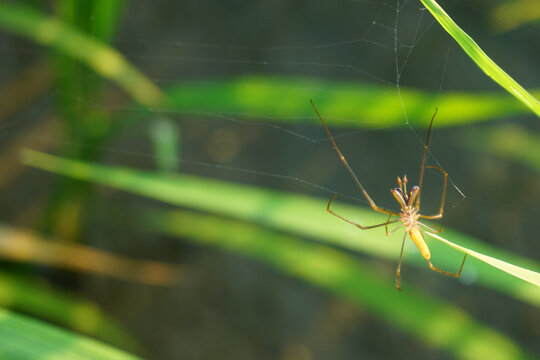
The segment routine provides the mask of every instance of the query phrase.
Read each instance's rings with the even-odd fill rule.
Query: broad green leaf
[[[396,92],[395,87],[369,84],[335,82],[303,77],[246,76],[213,82],[177,84],[167,90],[174,111],[193,112],[201,115],[240,119],[243,121],[295,123],[304,122],[319,124],[309,101],[313,100],[329,125],[336,126],[363,127],[398,126],[404,123],[401,101]],[[436,106],[440,110],[434,126],[443,127],[482,121],[528,112],[527,108],[521,103],[503,94],[488,93],[446,92],[439,95],[421,90],[403,87],[401,91],[403,102],[407,104],[407,111],[410,124],[427,127]]]
[[[97,73],[119,85],[138,102],[143,105],[151,107],[163,104],[164,96],[160,89],[155,86],[149,79],[127,61],[119,52],[82,32],[76,28],[61,21],[57,18],[43,14],[34,9],[22,5],[2,2],[0,6],[0,26],[13,32],[31,38],[37,43],[51,47],[66,55],[79,60],[91,68]]]
[[[127,353],[86,337],[72,333],[4,309],[0,309],[0,358],[7,360],[32,359],[50,359],[61,360],[92,359],[107,360],[137,359],[136,357]]]
[[[468,34],[461,29],[452,19],[438,4],[435,0],[421,0],[421,1],[441,25],[457,42],[475,63],[489,76],[496,82],[514,96],[526,105],[540,117],[540,102],[522,87],[493,61],[485,53]]]
[[[234,184],[191,176],[161,176],[147,172],[88,164],[78,161],[68,160],[33,151],[27,150],[22,157],[24,163],[49,171],[84,180],[95,182],[156,199],[172,204],[223,215],[261,224],[292,233],[388,259],[398,259],[401,236],[387,238],[382,230],[362,231],[353,226],[344,223],[326,212],[326,200],[243,185]],[[464,278],[468,271],[476,273],[478,283],[495,289],[540,307],[540,288],[504,273],[484,263],[472,259],[465,265]],[[540,269],[539,265],[531,261],[488,246],[457,232],[446,230],[447,237],[467,247],[528,269]],[[461,255],[438,242],[431,244],[434,265],[450,271],[457,271],[461,260]],[[338,205],[339,212],[354,214],[365,224],[374,224],[384,222],[387,218],[370,210],[350,206]],[[425,261],[419,256],[407,256],[413,263],[427,268]]]
[[[180,237],[198,244],[209,245],[251,257],[271,265],[277,269],[332,292],[370,310],[392,325],[402,329],[430,345],[444,350],[461,359],[517,359],[526,357],[522,350],[508,338],[478,323],[462,310],[455,306],[433,298],[407,285],[404,292],[400,292],[395,289],[393,276],[389,275],[382,276],[353,255],[333,249],[328,246],[306,242],[291,236],[268,230],[252,224],[184,211],[160,211],[153,213],[144,213],[149,220],[150,228]]]
[[[80,333],[86,334],[91,336],[128,349],[139,349],[138,344],[117,324],[105,314],[93,303],[67,295],[47,285],[42,281],[35,281],[8,273],[0,273],[0,306],[23,312],[27,314],[62,326]]]

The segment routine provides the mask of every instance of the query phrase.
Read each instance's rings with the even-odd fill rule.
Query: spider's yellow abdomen
[[[427,245],[421,232],[418,228],[412,228],[409,230],[409,234],[411,238],[419,250],[422,255],[426,260],[430,260],[430,251]]]

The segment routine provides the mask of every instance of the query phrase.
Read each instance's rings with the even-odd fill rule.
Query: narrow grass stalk
[[[467,33],[460,28],[444,10],[439,5],[435,0],[420,0],[424,5],[441,25],[457,42],[461,47],[478,66],[489,76],[496,82],[528,107],[540,117],[540,102],[528,92],[503,70],[489,57]]]
[[[27,37],[38,43],[55,49],[67,56],[77,59],[91,68],[97,73],[114,82],[134,98],[137,102],[148,107],[162,106],[165,100],[163,92],[157,87],[143,74],[126,60],[119,52],[87,34],[55,17],[49,16],[29,7],[17,4],[0,3],[0,26],[13,32]]]

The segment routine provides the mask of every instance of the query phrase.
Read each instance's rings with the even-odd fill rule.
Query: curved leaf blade
[[[23,162],[38,168],[83,180],[91,181],[156,199],[172,204],[210,212],[261,224],[287,232],[304,236],[387,259],[398,259],[400,242],[391,242],[383,231],[359,231],[355,226],[348,226],[325,211],[327,200],[312,198],[296,194],[282,193],[265,189],[184,175],[180,176],[163,176],[141,171],[87,164],[83,162],[64,159],[34,151],[27,150],[23,155]],[[477,272],[477,282],[540,307],[540,288],[514,277],[503,277],[499,271],[489,266],[478,266],[472,264]],[[469,247],[479,249],[491,254],[500,253],[517,264],[528,264],[533,268],[540,268],[538,264],[531,261],[493,248],[453,231],[446,231]],[[357,214],[367,224],[383,223],[387,217],[367,209],[349,206],[340,205],[340,210]],[[441,250],[436,243],[431,245],[437,254],[437,263],[450,267],[459,260],[453,252]],[[426,266],[422,257],[407,256],[415,265]]]
[[[436,234],[426,231],[425,233],[434,238],[460,251],[476,258],[490,265],[508,273],[509,274],[524,280],[532,284],[540,287],[540,273],[514,265],[509,263],[475,251],[456,244]]]
[[[9,308],[54,323],[83,334],[89,335],[98,339],[106,340],[110,343],[128,349],[138,349],[138,344],[134,339],[127,335],[127,332],[100,310],[94,303],[67,295],[45,284],[41,281],[33,281],[27,278],[7,273],[0,273],[0,307]]]
[[[475,63],[489,76],[496,82],[514,96],[526,105],[540,117],[540,102],[528,92],[503,70],[488,56],[466,32],[461,29],[435,0],[421,0],[421,1],[441,25],[457,42]]]
[[[176,84],[167,90],[173,111],[183,112],[228,119],[240,119],[251,122],[312,123],[316,121],[315,115],[309,103],[311,98],[322,112],[326,122],[333,126],[365,127],[398,126],[403,125],[403,115],[400,98],[396,94],[395,87],[362,83],[345,83],[305,77],[243,76],[214,82]],[[400,96],[407,105],[408,118],[412,125],[427,127],[436,106],[441,110],[434,126],[441,127],[453,126],[489,120],[528,112],[527,108],[515,99],[504,94],[469,92],[444,92],[439,95],[418,89],[402,87]]]
[[[144,214],[149,229],[164,232],[198,244],[211,246],[257,259],[279,270],[327,290],[371,311],[393,326],[400,328],[430,345],[447,351],[461,359],[517,359],[528,357],[515,343],[501,334],[478,323],[462,310],[455,306],[429,296],[408,285],[404,293],[396,291],[392,275],[382,276],[355,256],[320,244],[308,243],[297,238],[239,221],[185,211],[157,211]]]
[[[4,309],[0,309],[0,357],[7,360],[14,359],[42,359],[46,358],[62,360],[90,359],[135,360],[137,357],[88,338],[68,332],[47,324],[26,317]]]
[[[119,52],[55,17],[47,16],[34,9],[18,4],[11,4],[3,2],[0,6],[0,26],[11,31],[30,38],[38,43],[55,49],[86,64],[97,73],[117,84],[141,104],[149,107],[161,105],[164,100],[164,93],[157,87],[143,74],[129,63]]]

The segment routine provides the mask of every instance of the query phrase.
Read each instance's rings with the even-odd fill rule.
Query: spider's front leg
[[[448,173],[441,168],[437,166],[427,166],[427,168],[432,168],[436,170],[438,170],[444,175],[444,179],[442,197],[440,209],[439,213],[435,215],[428,216],[424,215],[420,215],[421,218],[428,219],[439,219],[443,217],[443,212],[446,194],[447,189],[447,185]]]
[[[327,205],[327,211],[331,214],[337,217],[342,220],[347,222],[363,230],[370,229],[382,226],[386,226],[387,236],[388,232],[387,228],[388,224],[396,223],[400,219],[396,219],[391,221],[390,220],[391,215],[396,214],[390,211],[389,216],[386,222],[379,224],[368,226],[364,226],[347,219],[336,213],[330,208],[333,200],[338,197],[338,194],[335,194],[329,201]]]

